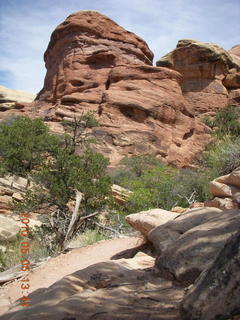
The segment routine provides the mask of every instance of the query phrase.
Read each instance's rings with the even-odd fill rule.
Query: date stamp
[[[22,213],[20,214],[21,224],[22,222],[21,228],[20,235],[21,233],[22,240],[20,244],[21,258],[21,271],[25,272],[29,272],[31,269],[31,265],[30,261],[28,257],[30,253],[31,247],[29,239],[29,225],[30,219],[29,221],[30,216],[29,213]],[[29,307],[30,305],[29,291],[30,287],[30,282],[29,278],[23,277],[20,281],[20,289],[22,293],[22,297],[20,299],[20,305],[23,307]]]

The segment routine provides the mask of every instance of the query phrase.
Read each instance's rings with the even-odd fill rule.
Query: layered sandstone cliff
[[[133,33],[127,31],[108,18],[95,11],[81,11],[71,15],[53,31],[48,48],[44,55],[47,71],[44,86],[32,107],[35,113],[41,116],[50,123],[73,119],[88,111],[94,112],[100,123],[100,127],[93,129],[92,134],[99,140],[96,149],[110,158],[112,164],[116,164],[125,156],[144,154],[153,154],[170,163],[180,166],[190,165],[210,140],[209,129],[194,118],[182,93],[181,85],[182,77],[178,72],[162,67],[152,67],[153,55],[145,42]]]
[[[239,46],[236,46],[228,52],[218,45],[210,43],[205,43],[189,39],[185,39],[178,42],[176,49],[161,58],[157,63],[158,66],[167,67],[177,71],[182,74],[183,78],[181,85],[184,97],[185,97],[189,105],[190,110],[197,116],[207,113],[216,111],[221,108],[225,107],[228,103],[239,104],[240,72]]]

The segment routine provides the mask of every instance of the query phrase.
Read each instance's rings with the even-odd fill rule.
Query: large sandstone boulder
[[[215,179],[211,182],[210,183],[210,191],[213,197],[213,199],[205,202],[205,206],[217,207],[221,209],[232,209],[240,207],[240,168],[236,168],[234,171],[227,175],[222,176]]]
[[[240,167],[237,168],[229,174],[224,176],[222,176],[216,179],[217,182],[222,183],[227,185],[231,185],[240,188]]]
[[[185,39],[179,41],[175,50],[174,50],[160,59],[156,65],[170,68],[180,72],[183,76],[183,81],[181,85],[183,93],[189,104],[192,111],[196,114],[206,113],[210,111],[215,111],[226,106],[228,102],[228,92],[226,87],[233,88],[239,88],[240,85],[239,80],[240,65],[238,60],[232,57],[232,55],[222,48],[217,45],[210,43],[205,43],[189,39]],[[225,87],[222,82],[224,80]]]
[[[160,225],[153,229],[149,231],[148,235],[148,239],[152,242],[158,254],[161,255],[164,250],[171,244],[175,243],[175,241],[179,239],[181,235],[182,235],[189,230],[200,225],[205,223],[214,217],[219,217],[222,210],[215,208],[209,208],[197,208],[191,209],[179,215],[173,220],[161,225]]]
[[[237,209],[238,208],[238,204],[234,202],[232,198],[225,198],[215,197],[211,200],[205,201],[204,204],[205,207],[215,207],[220,209],[223,210]]]
[[[224,183],[220,183],[217,179],[211,182],[210,183],[210,191],[214,198],[215,197],[231,197],[238,192],[240,192],[240,189],[236,187],[229,185],[228,185]]]
[[[237,105],[236,106],[240,105],[240,89],[231,89],[233,90],[229,90],[229,103],[233,105]]]
[[[178,72],[165,68],[152,66],[153,55],[145,42],[133,33],[127,31],[108,18],[95,11],[81,11],[71,15],[53,31],[48,48],[44,55],[47,71],[43,90],[39,93],[35,101],[32,105],[32,111],[36,116],[41,116],[48,122],[67,120],[71,121],[75,117],[81,116],[82,112],[93,111],[101,126],[91,130],[87,133],[94,136],[99,143],[94,148],[110,158],[111,164],[115,165],[125,156],[148,154],[153,154],[165,161],[181,167],[193,162],[211,139],[210,134],[210,129],[194,118],[193,114],[189,110],[180,86],[182,78]]]
[[[33,185],[31,181],[29,184],[28,180],[22,177],[17,176],[13,175],[7,175],[5,176],[0,178],[0,214],[12,214],[12,210],[11,203],[13,200],[17,201],[21,201],[23,196],[23,193],[27,191],[27,188],[31,188]]]
[[[234,55],[238,57],[239,59],[240,57],[240,45],[235,45],[235,46],[231,48],[228,52],[232,55]]]
[[[202,273],[200,277],[190,290],[187,295],[183,300],[182,305],[181,312],[183,320],[209,320],[228,319],[233,316],[238,314],[240,317],[240,267],[239,269],[240,261],[240,232],[239,232],[229,240],[220,252],[212,265],[207,270]]]
[[[238,70],[234,68],[230,70],[223,82],[224,86],[229,89],[235,89],[240,88],[240,71],[236,71]]]
[[[22,103],[31,102],[35,99],[35,95],[33,94],[22,91],[10,89],[6,87],[0,85],[0,112],[3,111],[7,111],[8,109],[15,108],[15,107],[18,108],[18,106],[16,106],[16,103]]]
[[[167,222],[172,220],[179,216],[179,213],[168,211],[161,209],[149,209],[151,210],[144,211],[126,216],[126,220],[130,226],[136,230],[141,232],[143,235],[147,236],[150,231],[155,228],[166,223]]]
[[[22,308],[19,304],[0,317],[1,320],[24,320],[28,319],[35,320],[76,320],[103,319],[108,320],[112,319],[125,320],[167,319],[180,320],[179,308],[180,302],[184,294],[183,288],[175,287],[170,282],[156,277],[147,270],[153,266],[154,258],[141,253],[131,259],[123,259],[112,262],[104,262],[93,265],[69,275],[58,281],[48,288],[42,288],[30,294],[30,306],[26,308]]]
[[[10,218],[6,217],[0,215],[0,242],[3,242],[12,241],[16,239],[16,237],[20,230],[19,224],[17,222]]]
[[[146,64],[151,65],[153,55],[145,42],[133,33],[127,31],[108,18],[95,11],[81,11],[70,15],[65,21],[56,28],[52,34],[50,42],[44,56],[46,67],[48,71],[45,80],[44,89],[39,94],[38,99],[49,101],[56,103],[59,99],[63,99],[64,103],[71,102],[69,98],[62,98],[77,92],[79,97],[86,106],[93,104],[101,103],[102,91],[107,85],[109,71],[116,65],[123,65]],[[81,95],[85,90],[87,94]]]
[[[200,223],[196,226],[191,228],[178,237],[167,246],[156,260],[156,266],[159,270],[159,274],[167,278],[178,281],[183,285],[189,285],[193,283],[200,274],[200,273],[211,265],[229,238],[240,229],[240,210],[229,210],[227,211],[220,212],[217,214],[212,214],[212,219],[209,215],[207,221]],[[191,212],[188,217],[191,221]],[[209,209],[209,213],[211,214],[211,209]]]

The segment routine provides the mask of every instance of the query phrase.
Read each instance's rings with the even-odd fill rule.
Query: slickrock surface
[[[0,86],[0,112],[3,111],[7,111],[10,109],[21,109],[21,103],[29,103],[33,101],[35,97],[35,95],[24,91],[10,89],[1,85]]]
[[[239,232],[229,240],[219,254],[211,267],[201,274],[199,278],[192,287],[183,301],[181,311],[183,320],[194,320],[233,319],[240,319],[240,274],[239,270],[240,260],[240,232]],[[236,318],[232,317],[236,314]]]
[[[103,319],[107,320],[118,319],[141,320],[152,319],[167,320],[165,319],[179,320],[179,306],[184,294],[183,288],[173,286],[171,282],[157,277],[151,271],[155,259],[146,254],[140,252],[134,258],[109,261],[113,255],[125,249],[130,249],[140,243],[138,238],[125,238],[108,241],[104,241],[95,245],[79,249],[52,259],[28,276],[32,294],[30,294],[31,303],[29,308],[22,308],[16,302],[11,310],[0,318],[2,320],[18,320],[37,319],[67,320]],[[5,288],[4,296],[13,301],[21,296],[19,280]]]
[[[156,260],[156,266],[159,270],[159,275],[168,279],[175,280],[185,286],[192,284],[197,278],[203,270],[210,266],[225,244],[228,239],[239,230],[240,224],[240,210],[227,210],[223,211],[216,208],[204,207],[206,208],[197,208],[189,210],[172,220],[153,229],[148,233],[148,238],[152,243],[157,252],[158,256]]]

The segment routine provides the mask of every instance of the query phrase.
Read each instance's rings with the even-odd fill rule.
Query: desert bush
[[[111,238],[111,235],[98,229],[86,229],[85,231],[75,236],[72,241],[74,247],[82,247],[86,246],[91,245],[102,240],[105,240]]]
[[[49,213],[49,208],[51,208],[52,214],[50,218],[51,226],[56,235],[56,239],[61,248],[65,243],[67,233],[70,239],[78,231],[86,228],[97,213],[106,203],[107,196],[111,190],[111,179],[107,176],[106,171],[108,160],[100,154],[93,152],[90,148],[90,142],[84,133],[86,128],[97,125],[93,115],[88,113],[69,123],[65,123],[65,134],[61,136],[55,136],[49,133],[48,128],[41,119],[32,119],[24,117],[17,117],[14,121],[0,125],[0,141],[1,159],[4,164],[3,169],[7,172],[14,173],[23,176],[30,176],[35,183],[35,187],[28,191],[25,196],[22,203],[15,206],[15,210],[21,211],[22,210],[29,211],[37,209],[46,209]],[[76,216],[71,225],[71,232],[69,232],[69,227],[72,219],[73,209],[69,206],[69,202],[74,202],[81,193],[81,200],[78,208],[76,208]],[[82,150],[81,156],[75,155],[75,147],[80,146]]]
[[[140,155],[142,156],[125,157],[125,158],[121,160],[120,165],[116,168],[111,168],[108,172],[112,179],[112,182],[116,184],[123,185],[127,179],[133,179],[141,176],[146,169],[150,169],[162,165],[162,162],[154,156],[150,155]]]
[[[152,208],[160,207],[168,209],[172,206],[174,200],[169,197],[174,185],[174,180],[177,174],[177,170],[158,161],[157,165],[149,169],[142,169],[142,172],[140,176],[136,176],[133,178],[127,178],[122,181],[122,186],[130,189],[133,193],[129,199],[129,203],[127,208],[129,212],[135,212]]]
[[[213,128],[215,125],[214,119],[213,118],[208,116],[204,116],[201,120],[202,120],[202,122],[211,128]]]
[[[232,171],[236,168],[240,166],[240,138],[233,139],[228,136],[226,136],[220,140],[216,140],[208,146],[207,150],[203,153],[202,158],[202,165],[207,168],[211,169],[215,177],[230,173]]]
[[[156,158],[156,157],[149,155],[143,155],[141,156],[125,157],[121,162],[121,164],[125,165],[134,176],[139,177],[143,174],[145,170],[150,169],[156,167],[161,167],[162,165],[161,161]]]
[[[178,169],[162,163],[157,158],[144,166],[144,159],[141,159],[140,163],[141,175],[137,174],[138,170],[134,169],[136,174],[126,175],[131,169],[127,166],[123,168],[123,175],[119,170],[118,175],[123,178],[119,181],[121,186],[130,189],[133,193],[129,200],[126,210],[126,214],[158,207],[168,210],[175,206],[187,207],[192,203],[196,201],[205,201],[211,198],[209,190],[209,182],[216,177],[217,170],[207,166],[194,169]],[[127,162],[128,164],[132,162]]]
[[[0,252],[0,271],[3,271],[20,264],[22,259],[22,255],[20,250],[20,246],[23,239],[19,234],[15,241],[11,242],[5,243],[6,247],[6,251],[4,253],[1,249]],[[35,235],[39,232],[35,230],[36,231],[32,231],[32,233],[29,238],[30,246],[30,252],[28,256],[28,258],[32,263],[36,263],[45,258],[53,254],[53,250],[49,250],[49,246],[44,242],[43,243],[43,239],[47,239],[44,237],[40,237]]]
[[[214,172],[207,168],[200,168],[196,169],[184,168],[185,169],[180,169],[178,174],[175,180],[175,183],[171,193],[173,198],[176,199],[176,206],[187,207],[192,203],[195,202],[203,202],[211,198],[211,195],[209,189],[209,182],[215,178]]]
[[[32,119],[25,117],[17,117],[9,121],[5,121],[0,124],[0,156],[2,173],[6,173],[6,172],[26,177],[32,170],[41,165],[45,158],[44,156],[51,153],[55,147],[59,142],[58,138],[49,134],[48,128],[41,119]]]
[[[217,128],[214,133],[220,139],[226,136],[234,137],[238,137],[240,134],[240,108],[230,105],[228,105],[228,106],[218,111],[214,120],[214,124]]]

